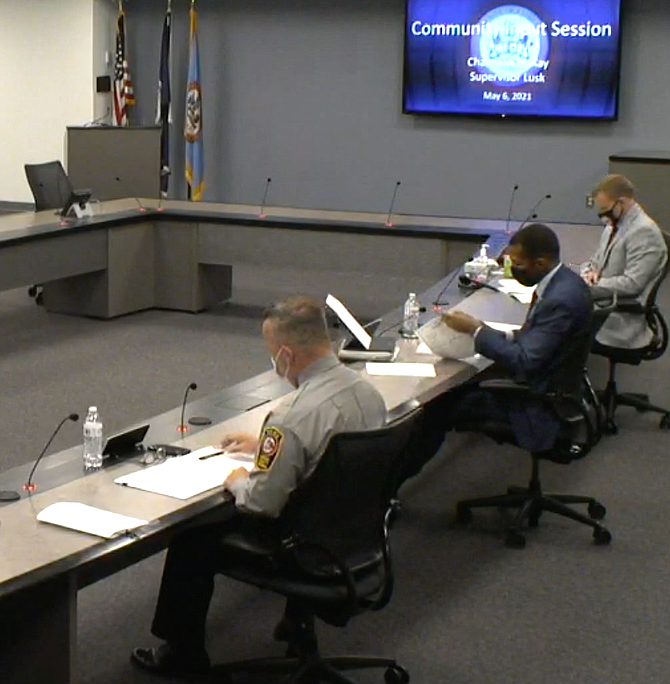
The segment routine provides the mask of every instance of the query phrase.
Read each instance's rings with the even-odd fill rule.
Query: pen
[[[220,450],[209,454],[201,456],[198,459],[199,461],[203,461],[216,456],[221,455],[225,453],[225,452],[226,451]]]

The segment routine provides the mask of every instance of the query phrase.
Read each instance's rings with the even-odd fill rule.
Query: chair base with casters
[[[574,520],[592,528],[594,542],[599,545],[609,544],[612,538],[611,533],[598,522],[606,516],[606,508],[592,497],[566,494],[548,494],[543,492],[539,475],[539,462],[542,456],[532,453],[532,472],[528,487],[509,487],[506,494],[461,501],[457,504],[457,520],[463,524],[472,521],[472,509],[489,507],[504,508],[519,508],[518,512],[511,527],[507,531],[505,537],[505,545],[515,548],[524,548],[526,540],[522,530],[526,521],[529,527],[534,528],[538,526],[541,515],[546,511]],[[570,504],[587,504],[588,516],[572,508]]]
[[[608,359],[609,368],[607,385],[603,391],[598,392],[598,396],[605,413],[604,424],[604,431],[608,434],[618,434],[618,426],[615,420],[615,413],[619,406],[631,407],[642,413],[651,412],[661,414],[659,425],[660,429],[670,429],[670,410],[651,403],[648,395],[636,393],[619,393],[616,378],[616,367],[618,363],[626,363],[630,365],[639,365],[640,361],[635,359],[638,350],[625,350],[611,349],[595,344],[593,353],[604,356]]]
[[[314,684],[318,682],[327,682],[331,684],[355,684],[354,680],[348,678],[342,673],[353,670],[384,669],[384,684],[408,684],[410,680],[409,674],[394,659],[368,656],[341,656],[323,657],[319,652],[313,616],[307,610],[298,618],[296,626],[288,630],[284,629],[281,622],[275,631],[275,640],[288,642],[286,657],[272,657],[215,665],[211,670],[210,681],[220,684],[232,684],[238,675],[252,675],[256,674],[284,676],[288,678],[281,680],[286,684]]]
[[[218,572],[227,577],[284,597],[287,603],[284,617],[273,633],[276,640],[288,643],[286,656],[215,665],[212,669],[212,681],[228,683],[241,673],[255,676],[265,682],[275,675],[287,684],[355,684],[343,673],[351,670],[382,669],[384,684],[409,684],[409,674],[392,658],[361,656],[324,657],[320,654],[315,627],[316,619],[342,629],[358,615],[383,609],[391,599],[394,583],[390,549],[389,524],[393,508],[391,497],[409,445],[413,444],[421,425],[422,411],[417,408],[382,428],[354,433],[339,433],[332,438],[314,473],[292,493],[278,520],[276,528],[270,539],[255,538],[251,533],[226,535],[221,541],[224,550]]]

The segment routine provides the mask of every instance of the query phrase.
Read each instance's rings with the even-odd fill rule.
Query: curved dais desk
[[[124,199],[98,204],[93,219],[61,221],[52,211],[12,215],[0,219],[0,291],[39,283],[44,284],[44,304],[48,311],[104,318],[110,318],[146,309],[155,308],[198,312],[231,298],[234,264],[251,264],[301,268],[308,264],[314,270],[417,276],[438,280],[472,254],[476,245],[494,236],[504,241],[505,222],[419,216],[396,216],[394,226],[385,226],[386,217],[379,214],[275,208],[266,209],[267,216],[261,219],[250,206],[169,201],[159,208],[155,200]]]

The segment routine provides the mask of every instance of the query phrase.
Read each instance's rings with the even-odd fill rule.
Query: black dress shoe
[[[210,669],[210,663],[209,658],[205,650],[195,652],[179,650],[167,643],[157,647],[149,648],[135,648],[131,655],[131,662],[137,666],[156,675],[185,677],[190,678],[206,675]]]

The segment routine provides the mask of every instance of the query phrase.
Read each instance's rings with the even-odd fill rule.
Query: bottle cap
[[[97,412],[97,407],[95,406],[90,406],[88,410],[90,412]]]

